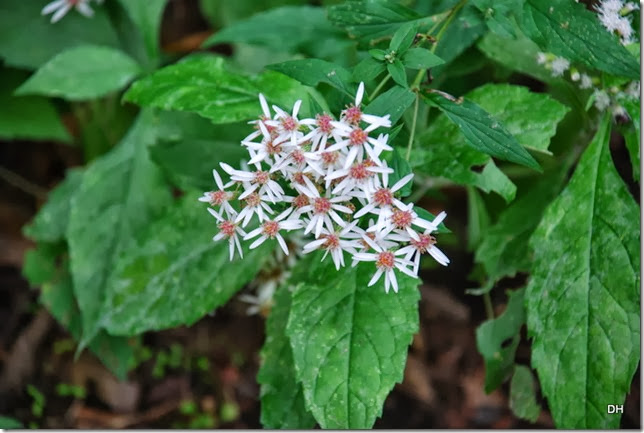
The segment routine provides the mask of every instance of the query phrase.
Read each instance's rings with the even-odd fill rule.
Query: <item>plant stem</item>
[[[377,86],[376,88],[369,97],[369,98],[370,103],[379,93],[382,89],[383,87],[388,81],[391,77],[391,76],[388,72],[386,75]]]
[[[459,10],[464,6],[467,0],[461,0],[450,12],[448,16],[443,25],[436,36],[436,41],[430,52],[434,53],[443,35],[456,15]]]
[[[37,198],[43,200],[47,197],[47,190],[35,184],[16,173],[0,165],[0,179],[4,180],[8,183]]]
[[[406,156],[406,160],[409,161],[415,134],[419,105],[419,96],[417,92],[416,94],[415,103],[414,107],[414,111],[411,128],[410,135],[407,148]]]
[[[485,306],[486,313],[488,320],[493,320],[495,317],[490,295],[489,292],[487,292],[483,294],[483,298]]]

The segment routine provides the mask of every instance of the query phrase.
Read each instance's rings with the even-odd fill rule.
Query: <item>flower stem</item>
[[[416,94],[413,117],[412,122],[410,134],[406,155],[406,160],[409,161],[410,157],[415,134],[419,105],[419,96],[417,92]]]
[[[489,292],[487,292],[483,294],[483,298],[485,306],[486,314],[486,315],[489,321],[495,318],[492,304],[491,299]]]
[[[391,77],[391,76],[388,72],[386,75],[377,86],[376,88],[369,97],[369,98],[370,103],[379,93],[387,82]]]
[[[438,45],[443,35],[456,15],[459,10],[464,6],[467,0],[461,0],[450,12],[448,16],[443,25],[436,36],[436,41],[433,46],[431,50],[433,54],[436,50]]]

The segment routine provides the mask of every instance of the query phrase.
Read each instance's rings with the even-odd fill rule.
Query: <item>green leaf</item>
[[[444,60],[434,54],[429,50],[422,48],[411,48],[403,55],[402,61],[405,67],[412,69],[428,69],[444,63]]]
[[[328,8],[328,19],[337,26],[346,29],[351,36],[367,42],[394,34],[399,27],[410,22],[414,22],[420,27],[428,27],[434,23],[434,17],[424,17],[412,10],[394,1],[388,0],[350,0]]]
[[[33,240],[40,242],[55,242],[64,240],[69,221],[70,205],[71,199],[78,189],[81,183],[83,175],[83,169],[70,169],[67,172],[64,180],[53,190],[49,193],[47,202],[42,207],[29,225],[24,227],[23,231],[25,235]]]
[[[530,244],[534,251],[534,262],[531,279],[526,292],[528,334],[533,338],[532,365],[537,370],[543,393],[546,397],[556,426],[560,428],[619,428],[620,415],[607,413],[606,406],[623,402],[639,362],[640,346],[640,250],[639,209],[614,167],[609,153],[610,115],[605,115],[595,137],[584,153],[568,185],[558,198],[547,208],[541,222],[531,238]]]
[[[14,418],[1,415],[0,416],[0,429],[21,429],[23,428],[23,424],[21,422]]]
[[[303,84],[314,87],[321,82],[326,83],[352,97],[355,95],[355,86],[349,84],[352,80],[351,72],[340,66],[333,63],[318,59],[298,59],[267,66],[266,68],[279,72],[297,80]]]
[[[452,100],[438,94],[423,95],[423,99],[436,106],[453,122],[458,126],[470,146],[492,156],[527,166],[539,170],[540,166],[534,159],[517,141],[507,130],[505,126],[474,102],[466,99]]]
[[[347,43],[340,40],[340,33],[326,18],[324,9],[318,7],[304,6],[285,6],[258,13],[247,19],[235,22],[219,31],[204,42],[204,48],[223,42],[238,42],[263,46],[271,48],[276,51],[301,52],[323,58],[322,54],[333,53]],[[332,47],[323,47],[323,43]]]
[[[473,4],[484,14],[486,24],[491,31],[503,37],[512,38],[515,36],[515,25],[512,18],[520,18],[523,5],[525,0],[473,0]]]
[[[192,113],[172,112],[159,112],[158,138],[157,143],[149,148],[150,156],[153,161],[160,166],[173,184],[185,190],[197,188],[203,191],[211,190],[214,185],[212,169],[219,166],[219,162],[225,162],[237,167],[241,160],[248,157],[248,152],[239,142],[240,132],[250,127],[246,124],[214,125],[210,121]]]
[[[372,57],[367,57],[354,67],[352,77],[354,81],[370,81],[374,79],[383,72],[384,72],[386,68],[384,64]]]
[[[415,94],[408,89],[398,86],[394,86],[387,91],[381,94],[364,108],[364,112],[378,116],[382,116],[389,114],[393,126],[402,116],[407,109],[411,106],[415,99]]]
[[[259,272],[274,245],[271,241],[252,251],[245,250],[244,259],[237,258],[230,263],[228,242],[212,242],[212,236],[217,230],[216,220],[208,213],[206,207],[196,200],[200,194],[189,194],[172,205],[140,234],[138,244],[125,251],[114,264],[111,283],[107,289],[102,321],[108,332],[114,335],[134,335],[150,330],[159,330],[181,325],[191,325],[205,315],[224,304]]]
[[[457,12],[456,16],[443,35],[435,53],[447,63],[449,63],[463,53],[479,39],[486,31],[486,27],[480,12],[472,5],[468,3],[461,10]],[[437,75],[442,72],[444,66],[441,66],[435,70]]]
[[[516,365],[514,369],[514,373],[511,380],[510,387],[510,407],[512,411],[517,417],[528,420],[533,423],[538,419],[541,409],[536,400],[535,391],[535,380],[529,368],[521,365]]]
[[[289,285],[277,289],[274,299],[274,303],[266,324],[266,339],[261,352],[262,363],[256,379],[260,385],[261,409],[261,422],[264,428],[275,429],[312,429],[315,425],[315,420],[306,408],[302,387],[296,380],[292,349],[288,338],[285,333],[291,305],[291,294]]]
[[[487,232],[490,224],[490,218],[481,195],[473,187],[469,186],[467,187],[468,203],[468,250],[472,251],[475,250],[480,243]]]
[[[140,73],[140,68],[134,60],[119,50],[108,47],[85,45],[68,49],[57,55],[41,67],[33,76],[17,89],[16,95],[38,94],[56,97],[60,97],[70,100],[80,100],[97,98],[120,89]]]
[[[298,285],[294,293],[286,332],[290,339],[297,375],[302,384],[307,405],[322,428],[338,429],[345,428],[358,429],[370,428],[381,413],[385,398],[396,383],[402,380],[408,347],[418,329],[418,280],[398,274],[399,293],[385,293],[383,280],[371,287],[366,286],[375,270],[373,263],[364,263],[341,272],[336,271],[331,261],[317,262],[317,254],[309,268],[309,277]]]
[[[409,87],[406,74],[405,68],[400,60],[396,59],[393,63],[387,63],[387,70],[397,84],[403,87]]]
[[[291,105],[305,94],[300,84],[280,73],[269,71],[254,77],[246,77],[230,71],[226,66],[224,59],[212,56],[197,56],[159,70],[151,75],[135,82],[124,96],[124,100],[148,107],[157,107],[169,110],[194,112],[216,123],[227,123],[255,119],[261,112],[258,96],[261,91],[268,100],[286,107]]]
[[[562,57],[611,74],[636,79],[640,77],[640,66],[636,58],[629,53],[620,43],[617,37],[609,33],[601,24],[596,14],[587,9],[585,5],[567,0],[526,0],[521,25],[523,32],[541,47],[543,51],[551,52]]]
[[[114,47],[118,47],[119,43],[117,36],[112,27],[104,7],[91,5],[95,12],[93,18],[86,18],[74,10],[70,11],[62,20],[54,24],[50,23],[51,16],[41,16],[41,10],[50,0],[3,0],[0,4],[0,57],[4,58],[5,64],[30,69],[36,69],[63,50],[79,45],[90,44]]]
[[[389,47],[390,51],[395,51],[398,55],[404,53],[410,48],[414,41],[417,32],[418,26],[416,22],[410,22],[400,26],[396,31],[393,36],[390,42]]]
[[[18,139],[41,140],[55,140],[65,142],[70,142],[71,138],[64,126],[55,108],[48,99],[36,96],[25,96],[21,97],[13,96],[13,91],[28,77],[25,73],[12,69],[0,68],[0,73],[3,78],[0,82],[0,138],[8,140]]]
[[[112,151],[93,162],[86,170],[78,190],[72,197],[69,225],[67,231],[75,293],[82,315],[83,334],[82,345],[90,341],[97,333],[101,325],[100,311],[106,294],[112,284],[112,273],[118,257],[124,252],[132,248],[139,233],[170,201],[170,195],[159,170],[149,159],[147,146],[155,141],[155,119],[151,113],[144,111],[123,141]]]
[[[147,56],[157,64],[160,55],[160,42],[159,37],[162,15],[168,0],[148,0],[144,1],[120,0],[120,4],[127,12],[129,16],[136,25],[142,36]]]
[[[489,279],[491,286],[505,276],[513,276],[520,271],[528,272],[532,262],[532,255],[528,246],[530,236],[539,223],[546,207],[558,194],[561,190],[569,164],[565,165],[551,173],[547,173],[522,193],[517,200],[501,212],[495,224],[483,232],[482,241],[475,253],[475,262],[483,264]]]
[[[499,317],[483,322],[476,330],[477,349],[484,358],[486,372],[485,379],[485,392],[489,393],[500,386],[509,376],[513,371],[515,354],[520,340],[520,330],[525,322],[524,295],[524,288],[509,293],[509,299],[506,309]]]
[[[403,158],[397,148],[394,147],[393,154],[392,163],[391,168],[395,171],[389,175],[389,186],[394,185],[396,182],[412,172],[411,166],[408,161]],[[406,197],[410,195],[412,191],[413,181],[409,181],[403,188],[398,191],[401,197]]]
[[[639,182],[640,178],[640,156],[641,152],[640,143],[641,136],[640,115],[640,99],[632,100],[624,101],[622,104],[632,120],[633,128],[624,134],[625,142],[627,148],[630,156],[633,172],[633,178]]]

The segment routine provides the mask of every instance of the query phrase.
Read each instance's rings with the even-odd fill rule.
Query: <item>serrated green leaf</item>
[[[640,250],[639,209],[614,168],[609,149],[610,115],[605,115],[595,137],[584,153],[568,185],[558,198],[547,208],[541,222],[531,238],[530,244],[534,251],[532,276],[526,292],[528,334],[533,338],[532,365],[537,370],[542,390],[558,428],[618,428],[620,418],[619,414],[607,414],[606,406],[623,402],[639,362],[640,346]]]
[[[134,60],[119,50],[107,47],[84,45],[68,49],[57,55],[41,67],[22,85],[16,91],[16,95],[36,94],[62,98],[70,100],[80,100],[97,98],[122,88],[130,81],[140,73],[140,68]]]
[[[297,59],[267,66],[267,69],[273,70],[279,72],[297,80],[303,84],[314,87],[321,82],[326,83],[345,93],[353,98],[355,94],[355,86],[351,84],[352,78],[351,72],[336,64],[318,59]]]
[[[156,140],[155,117],[149,112],[144,111],[123,141],[113,150],[95,161],[86,169],[78,191],[73,195],[67,236],[70,252],[74,289],[81,312],[83,333],[82,346],[91,341],[101,326],[100,313],[105,296],[112,284],[112,272],[119,256],[134,246],[136,238],[152,217],[158,214],[170,201],[170,195],[159,170],[149,159],[147,147]]]
[[[354,81],[370,81],[374,79],[383,72],[384,72],[386,68],[384,64],[372,57],[367,57],[355,66],[353,70],[352,77]]]
[[[435,18],[422,16],[413,10],[391,0],[351,0],[328,8],[328,19],[337,26],[345,29],[354,37],[359,38],[362,42],[367,42],[392,35],[400,26],[412,22],[416,23],[420,28],[427,27],[433,24]]]
[[[341,34],[327,19],[323,8],[308,6],[285,6],[256,14],[246,19],[232,23],[206,40],[203,45],[207,47],[224,42],[238,42],[269,47],[276,51],[301,52],[319,57],[338,52],[339,49],[343,49],[348,43],[341,39]]]
[[[194,112],[216,123],[227,123],[255,119],[261,113],[258,96],[261,91],[269,101],[287,107],[306,94],[300,84],[280,73],[269,71],[254,77],[246,77],[230,71],[222,58],[210,56],[198,56],[164,68],[134,83],[125,95],[123,99],[144,106],[157,107],[170,110]]]
[[[389,49],[396,52],[397,56],[405,52],[410,48],[414,41],[417,31],[419,25],[415,22],[410,22],[402,25],[397,29],[392,38],[389,45]]]
[[[383,280],[371,287],[366,287],[375,269],[373,263],[364,263],[338,273],[329,260],[321,263],[316,260],[309,268],[309,277],[298,286],[294,293],[286,332],[290,339],[298,378],[302,384],[307,405],[322,428],[370,428],[381,413],[385,398],[396,383],[402,380],[407,351],[413,335],[418,329],[418,280],[398,275],[399,293],[384,293]]]
[[[56,140],[68,143],[72,139],[64,126],[55,108],[47,98],[36,96],[13,96],[13,91],[28,77],[24,72],[0,67],[0,73],[3,78],[0,82],[0,138],[8,140],[18,139],[41,140]]]
[[[256,379],[260,385],[261,411],[261,422],[264,428],[275,429],[312,429],[315,425],[315,420],[306,408],[302,387],[296,379],[293,355],[289,340],[285,333],[289,314],[291,307],[291,288],[287,285],[276,291],[270,314],[266,322],[266,339],[261,351],[262,363]]]
[[[483,233],[481,243],[476,251],[475,262],[483,264],[488,277],[489,284],[493,284],[506,276],[513,276],[518,272],[522,271],[526,272],[530,269],[532,256],[528,244],[530,236],[539,223],[546,207],[557,195],[562,189],[564,180],[569,164],[564,164],[561,168],[542,176],[535,184],[530,186],[517,200],[501,212],[495,224]]]
[[[392,124],[395,124],[402,116],[407,109],[411,106],[415,99],[415,94],[406,88],[398,86],[395,86],[381,94],[364,108],[364,112],[378,116],[383,116],[389,113]]]
[[[219,162],[225,162],[237,167],[241,160],[248,157],[248,152],[239,142],[240,132],[249,128],[247,124],[214,125],[210,121],[192,113],[172,112],[163,112],[159,114],[157,143],[149,148],[150,156],[153,161],[160,166],[173,184],[185,190],[197,188],[204,191],[214,188],[212,169],[219,166]]]
[[[148,0],[144,1],[120,0],[121,6],[125,9],[132,20],[140,31],[148,58],[157,64],[160,54],[160,46],[159,35],[162,17],[167,1],[168,0]]]
[[[500,386],[512,373],[515,355],[520,339],[520,330],[525,322],[524,295],[525,289],[523,288],[509,293],[508,303],[504,312],[499,317],[483,322],[476,330],[477,349],[484,359],[486,372],[485,377],[485,392],[489,393]]]
[[[212,242],[212,235],[218,231],[216,221],[197,199],[200,194],[191,193],[172,205],[140,234],[138,244],[125,251],[114,264],[111,283],[107,288],[102,321],[108,332],[114,335],[134,335],[150,330],[159,330],[181,325],[190,325],[226,302],[258,273],[274,245],[271,241],[252,251],[245,250],[244,259],[237,258],[230,263],[228,242]]]
[[[3,0],[0,4],[0,57],[4,58],[5,64],[28,69],[36,69],[60,52],[66,49],[83,44],[92,44],[113,47],[119,47],[118,38],[111,25],[105,7],[93,5],[94,15],[90,20],[74,10],[70,11],[62,20],[54,24],[50,23],[51,16],[41,16],[41,9],[51,1],[47,0]]]
[[[640,67],[637,59],[628,52],[620,43],[617,37],[609,33],[601,24],[596,14],[588,10],[585,5],[570,0],[526,0],[521,21],[521,26],[524,33],[539,45],[542,50],[556,54],[572,61],[581,63],[589,67],[615,75],[638,79],[640,75]]]
[[[475,103],[467,99],[453,101],[441,95],[435,94],[423,95],[423,99],[436,106],[453,122],[458,126],[470,146],[492,156],[520,164],[539,170],[540,166],[534,159],[517,141],[507,130],[504,125]]]
[[[407,80],[406,72],[405,68],[400,60],[396,59],[393,63],[387,63],[387,70],[397,84],[403,87],[409,87]]]
[[[64,239],[69,220],[69,216],[72,197],[78,189],[82,179],[83,173],[83,169],[70,169],[67,172],[64,180],[53,190],[49,193],[47,202],[43,206],[36,215],[31,223],[23,228],[24,234],[33,240],[40,242],[56,242]]]
[[[412,69],[428,69],[444,63],[444,60],[433,53],[429,50],[422,48],[410,48],[403,56],[402,61],[405,67]]]
[[[509,404],[512,411],[517,417],[528,420],[533,423],[538,419],[541,409],[536,400],[535,389],[535,380],[529,368],[521,365],[516,365],[514,369],[514,373],[511,380],[510,387],[510,400]]]

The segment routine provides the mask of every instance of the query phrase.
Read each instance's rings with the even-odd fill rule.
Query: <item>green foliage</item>
[[[0,139],[17,139],[45,140],[50,139],[69,143],[70,137],[61,121],[59,116],[51,102],[44,98],[36,96],[13,96],[14,90],[27,78],[27,74],[16,70],[0,67],[0,73],[3,77],[0,83]]]
[[[34,69],[38,68],[57,54],[65,49],[80,45],[90,44],[114,47],[118,47],[118,38],[109,21],[108,16],[104,8],[96,7],[94,15],[90,21],[75,11],[70,11],[64,19],[54,24],[50,24],[50,17],[41,15],[42,8],[50,2],[46,0],[3,0],[0,5],[0,58],[4,59],[6,65]]]
[[[520,340],[520,330],[525,322],[524,293],[526,289],[520,289],[509,293],[509,299],[505,311],[497,318],[485,321],[476,329],[476,337],[477,347],[484,359],[486,372],[485,379],[485,391],[489,393],[500,386],[510,375],[513,371],[515,354]]]
[[[640,113],[641,109],[639,100],[629,100],[622,103],[632,121],[632,128],[625,128],[627,132],[624,132],[625,143],[630,155],[634,179],[639,182],[640,178],[640,166],[641,148],[640,144],[641,136]]]
[[[341,66],[319,59],[299,59],[271,65],[267,68],[277,71],[297,80],[305,85],[311,86],[315,86],[321,82],[327,83],[346,94],[352,97],[355,93],[356,87],[350,83],[352,80],[351,72]]]
[[[91,340],[101,327],[99,314],[107,289],[110,284],[115,263],[120,255],[134,246],[140,230],[148,224],[148,220],[159,213],[171,200],[158,168],[150,161],[147,146],[155,140],[154,118],[150,112],[143,112],[127,136],[113,151],[94,161],[86,170],[78,190],[73,196],[67,235],[69,246],[74,289],[82,316],[83,330],[83,346]]]
[[[365,113],[381,116],[388,114],[390,115],[390,119],[393,124],[399,120],[407,109],[411,106],[415,99],[415,95],[409,90],[403,87],[398,86],[394,86],[387,91],[381,94],[367,105],[364,109]]]
[[[444,60],[434,54],[429,50],[416,47],[417,48],[412,48],[405,52],[402,58],[402,62],[405,67],[412,69],[428,69],[443,64]]]
[[[467,188],[468,200],[468,250],[473,251],[481,242],[483,237],[487,235],[490,222],[490,218],[485,206],[485,204],[480,194],[475,188],[468,186]]]
[[[126,10],[128,15],[135,24],[141,35],[147,57],[152,60],[155,64],[158,64],[160,55],[159,41],[159,37],[161,21],[164,9],[168,0],[151,0],[141,1],[119,0],[122,7]]]
[[[0,415],[0,428],[3,429],[21,429],[23,428],[23,424],[15,418]]]
[[[115,335],[134,335],[149,330],[157,330],[185,324],[189,325],[229,300],[237,291],[254,278],[274,244],[269,242],[251,251],[245,250],[244,258],[229,262],[229,246],[227,242],[213,242],[207,235],[216,233],[216,221],[197,200],[198,195],[189,194],[173,205],[169,206],[165,212],[138,234],[139,243],[132,246],[114,263],[109,287],[106,291],[102,322],[109,332]]]
[[[486,24],[491,31],[503,37],[512,38],[515,34],[515,26],[512,18],[521,16],[521,11],[525,0],[473,0],[473,4],[484,14]]]
[[[226,123],[247,120],[257,117],[259,110],[258,93],[263,93],[269,101],[285,106],[292,105],[295,100],[301,98],[303,94],[302,87],[295,81],[279,73],[268,71],[258,76],[250,77],[242,76],[228,68],[223,58],[203,55],[189,58],[181,62],[164,68],[134,83],[124,97],[126,101],[133,102],[146,107],[157,107],[169,110],[195,112],[215,123]]]
[[[514,373],[511,380],[510,387],[510,407],[514,414],[520,418],[525,419],[534,423],[539,416],[541,409],[536,400],[535,391],[535,380],[529,368],[521,365],[516,365],[514,369]]]
[[[453,100],[442,95],[434,94],[428,94],[423,97],[426,102],[437,107],[453,122],[458,126],[469,145],[476,149],[493,156],[530,167],[539,170],[539,165],[534,159],[517,141],[507,130],[504,125],[475,103],[467,99],[459,100]]]
[[[306,408],[302,387],[296,380],[295,367],[290,342],[286,334],[286,328],[291,306],[291,293],[289,284],[278,289],[274,299],[274,304],[266,324],[266,340],[261,352],[262,364],[257,376],[257,380],[261,387],[261,421],[264,428],[277,429],[309,429],[315,426],[315,420]]]
[[[119,50],[107,47],[84,45],[65,50],[40,67],[34,75],[16,90],[16,95],[36,94],[61,97],[70,100],[79,100],[97,98],[122,88],[140,72],[140,68],[135,61]]]
[[[484,34],[486,27],[479,11],[472,5],[468,3],[458,11],[452,24],[448,27],[436,49],[435,53],[447,63],[451,62],[463,53],[479,39]],[[441,65],[436,71],[437,74],[441,73],[444,69]]]
[[[521,21],[521,27],[524,33],[537,43],[542,50],[556,54],[572,61],[581,63],[590,68],[596,69],[615,75],[636,79],[640,77],[638,61],[619,42],[618,38],[607,31],[600,23],[596,14],[588,10],[585,5],[570,0],[526,0]]]
[[[584,153],[566,189],[546,210],[541,222],[529,242],[535,253],[530,283],[526,291],[527,321],[529,334],[533,339],[532,364],[537,370],[543,394],[548,398],[548,404],[557,426],[563,428],[618,428],[620,415],[606,413],[607,404],[620,404],[624,399],[639,361],[640,343],[640,293],[639,210],[614,168],[609,151],[610,118],[605,116],[595,137]]]
[[[297,376],[302,384],[307,406],[322,428],[370,428],[381,413],[384,400],[394,385],[402,380],[407,348],[418,329],[418,280],[399,275],[399,293],[385,294],[383,280],[371,287],[367,287],[374,265],[365,263],[341,272],[336,271],[331,260],[320,263],[316,260],[308,269],[308,278],[300,283],[294,290],[286,333],[290,337]]]

